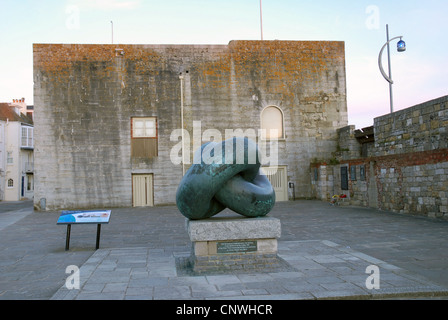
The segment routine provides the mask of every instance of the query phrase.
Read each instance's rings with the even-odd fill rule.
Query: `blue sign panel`
[[[111,210],[79,210],[75,211],[62,211],[62,212],[56,224],[70,224],[91,223],[99,224],[104,223],[108,223],[110,218]]]

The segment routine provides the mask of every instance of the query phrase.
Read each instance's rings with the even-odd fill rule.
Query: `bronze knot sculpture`
[[[185,174],[178,187],[176,195],[176,204],[181,213],[186,217],[192,220],[204,219],[209,218],[228,208],[246,217],[261,217],[269,213],[275,204],[275,193],[267,177],[260,172],[261,163],[259,157],[258,147],[251,139],[235,137],[221,142],[209,142],[201,146],[194,155],[194,163]]]

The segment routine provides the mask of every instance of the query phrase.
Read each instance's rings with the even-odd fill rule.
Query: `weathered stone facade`
[[[226,129],[258,130],[260,126],[260,114],[266,106],[276,106],[283,112],[285,137],[278,142],[278,165],[287,166],[287,180],[295,183],[295,198],[312,197],[309,173],[311,160],[328,158],[337,149],[338,141],[337,129],[347,125],[344,42],[260,41],[233,41],[226,45],[112,45],[34,44],[35,122],[35,209],[117,207],[132,206],[132,174],[152,174],[154,205],[174,203],[176,190],[182,175],[182,166],[171,161],[170,153],[177,142],[169,138],[173,130],[181,128],[181,103],[184,107],[184,127],[193,136],[193,121],[201,121],[201,130],[216,129],[224,135]],[[132,117],[157,117],[157,155],[149,158],[131,157],[131,121]]]
[[[313,169],[319,172],[319,179],[313,182],[313,189],[316,196],[322,199],[328,199],[335,194],[346,194],[348,198],[347,203],[355,205],[377,207],[384,210],[448,218],[448,96],[437,99],[383,116],[374,119],[374,143],[370,143],[365,157],[361,157],[362,145],[356,140],[353,125],[340,129],[340,145],[344,145],[337,154],[338,164],[328,165],[321,162],[314,164]],[[341,167],[346,167],[348,175],[348,190],[341,189]]]

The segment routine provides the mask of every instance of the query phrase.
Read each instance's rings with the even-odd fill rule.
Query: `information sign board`
[[[70,237],[72,224],[97,224],[96,250],[99,246],[101,229],[101,224],[105,224],[109,223],[110,215],[112,210],[80,210],[72,211],[64,210],[59,217],[57,223],[59,225],[67,225],[66,244],[66,250],[69,250]]]
[[[88,223],[92,223],[96,224],[103,223],[108,223],[110,218],[111,210],[79,210],[75,211],[62,211],[62,212],[56,224],[69,224]]]

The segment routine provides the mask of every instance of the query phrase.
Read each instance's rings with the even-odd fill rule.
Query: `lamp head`
[[[397,48],[398,52],[402,52],[406,51],[406,44],[401,38],[400,40],[397,44]]]

